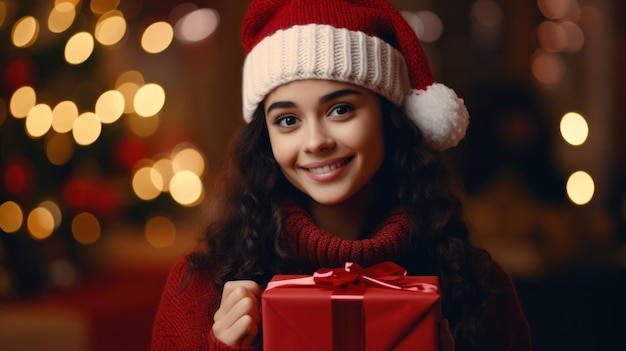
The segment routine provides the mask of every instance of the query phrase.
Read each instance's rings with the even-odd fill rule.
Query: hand
[[[439,351],[455,351],[455,341],[450,329],[448,319],[442,319],[439,323]]]
[[[257,283],[247,280],[231,281],[225,283],[222,295],[221,303],[214,316],[213,332],[216,338],[227,345],[233,346],[237,346],[241,345],[246,346],[252,344],[258,333],[261,320],[259,304],[260,300],[261,289]]]

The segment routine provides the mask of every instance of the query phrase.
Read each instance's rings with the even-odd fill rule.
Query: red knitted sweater
[[[261,350],[261,346],[231,347],[219,342],[212,333],[213,316],[218,306],[219,293],[207,273],[194,272],[188,285],[183,289],[182,281],[187,273],[187,264],[188,256],[184,256],[173,268],[167,280],[153,326],[152,350],[219,350],[230,351]],[[297,206],[288,206],[285,224],[285,231],[281,239],[302,262],[304,270],[326,267],[338,267],[349,261],[366,266],[385,261],[393,260],[407,250],[409,223],[407,217],[400,213],[394,213],[386,219],[372,237],[362,240],[347,240],[339,238],[317,227],[307,213]],[[506,287],[503,293],[491,300],[483,322],[493,331],[492,336],[478,349],[487,351],[530,350],[530,338],[529,329],[523,313],[515,290],[508,275],[495,264],[493,277]]]

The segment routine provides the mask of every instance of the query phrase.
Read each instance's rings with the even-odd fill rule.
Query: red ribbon
[[[438,293],[438,288],[436,285],[427,283],[413,283],[404,281],[407,275],[407,270],[393,262],[388,261],[366,268],[364,268],[353,262],[347,262],[344,268],[322,268],[317,270],[313,275],[302,278],[298,278],[274,281],[268,283],[267,288],[270,289],[282,286],[316,286],[329,289],[336,289],[340,287],[353,289],[356,288],[364,289],[366,285],[374,286],[385,288],[409,291],[417,291],[429,293]]]

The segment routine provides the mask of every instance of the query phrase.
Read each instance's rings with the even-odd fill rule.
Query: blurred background
[[[232,133],[242,124],[240,110],[241,69],[244,56],[239,37],[242,16],[249,1],[203,0],[0,0],[0,350],[148,350],[151,325],[166,275],[176,260],[195,247],[203,226],[203,201]],[[456,149],[447,151],[467,187],[463,200],[474,242],[487,249],[513,276],[531,326],[535,350],[626,350],[626,341],[619,337],[626,328],[626,132],[626,65],[626,2],[615,0],[394,0],[421,39],[438,80],[455,89],[466,101],[472,119],[467,136]]]

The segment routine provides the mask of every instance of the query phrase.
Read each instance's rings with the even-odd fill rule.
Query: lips
[[[327,173],[340,167],[347,163],[348,159],[341,161],[333,164],[321,167],[311,168],[305,168],[309,171],[313,173],[320,174]]]
[[[319,163],[309,164],[302,168],[308,172],[315,176],[324,176],[334,174],[339,169],[351,161],[353,157],[349,157],[338,160],[325,161]]]

